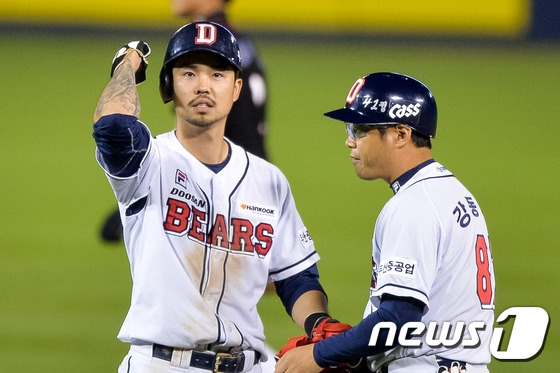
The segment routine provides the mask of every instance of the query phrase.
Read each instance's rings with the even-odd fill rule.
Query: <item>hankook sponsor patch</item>
[[[261,217],[265,217],[276,220],[278,217],[278,208],[274,207],[251,203],[240,202],[236,205],[239,213],[253,215]]]

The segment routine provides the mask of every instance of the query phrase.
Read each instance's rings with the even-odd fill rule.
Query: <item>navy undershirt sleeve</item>
[[[134,116],[121,114],[111,114],[100,118],[94,125],[93,132],[93,136],[96,142],[98,150],[110,174],[114,176],[123,177],[128,177],[133,175],[137,172],[149,146],[150,138],[150,133],[147,127]]]
[[[275,284],[276,291],[284,306],[290,316],[293,306],[299,297],[306,292],[312,290],[317,290],[325,293],[323,288],[319,282],[319,277],[317,265],[314,264],[305,270],[283,280],[276,281]]]
[[[390,346],[385,346],[388,333],[387,329],[381,329],[376,346],[368,346],[373,328],[378,323],[387,321],[395,323],[397,330],[397,335],[404,324],[412,321],[417,322],[421,320],[423,314],[424,304],[417,300],[410,298],[388,296],[384,296],[377,311],[372,313],[351,329],[338,335],[333,336],[315,344],[314,349],[314,358],[318,365],[322,367],[337,365],[339,363],[356,363],[360,358],[377,354],[388,350],[396,346],[396,343]]]

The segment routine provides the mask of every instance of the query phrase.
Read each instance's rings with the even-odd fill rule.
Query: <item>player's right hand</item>
[[[148,64],[147,58],[151,52],[149,45],[145,42],[141,41],[132,41],[120,48],[115,55],[112,61],[111,71],[110,76],[112,77],[114,73],[123,63],[125,57],[132,51],[136,51],[142,59],[142,63],[136,72],[135,77],[136,84],[139,84],[146,80],[146,71]]]

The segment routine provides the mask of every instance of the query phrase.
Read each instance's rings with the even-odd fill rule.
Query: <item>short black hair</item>
[[[422,147],[426,147],[430,149],[432,148],[431,142],[430,138],[421,134],[414,130],[413,129],[411,137],[413,142],[416,146],[420,148]]]

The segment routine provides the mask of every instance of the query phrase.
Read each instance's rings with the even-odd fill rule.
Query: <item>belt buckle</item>
[[[234,355],[230,353],[218,352],[215,356],[213,373],[235,373],[240,372],[243,368],[239,369],[239,361],[238,356]],[[232,364],[235,366],[230,366],[227,364]],[[229,362],[224,361],[229,359]],[[222,364],[226,364],[223,367]]]

